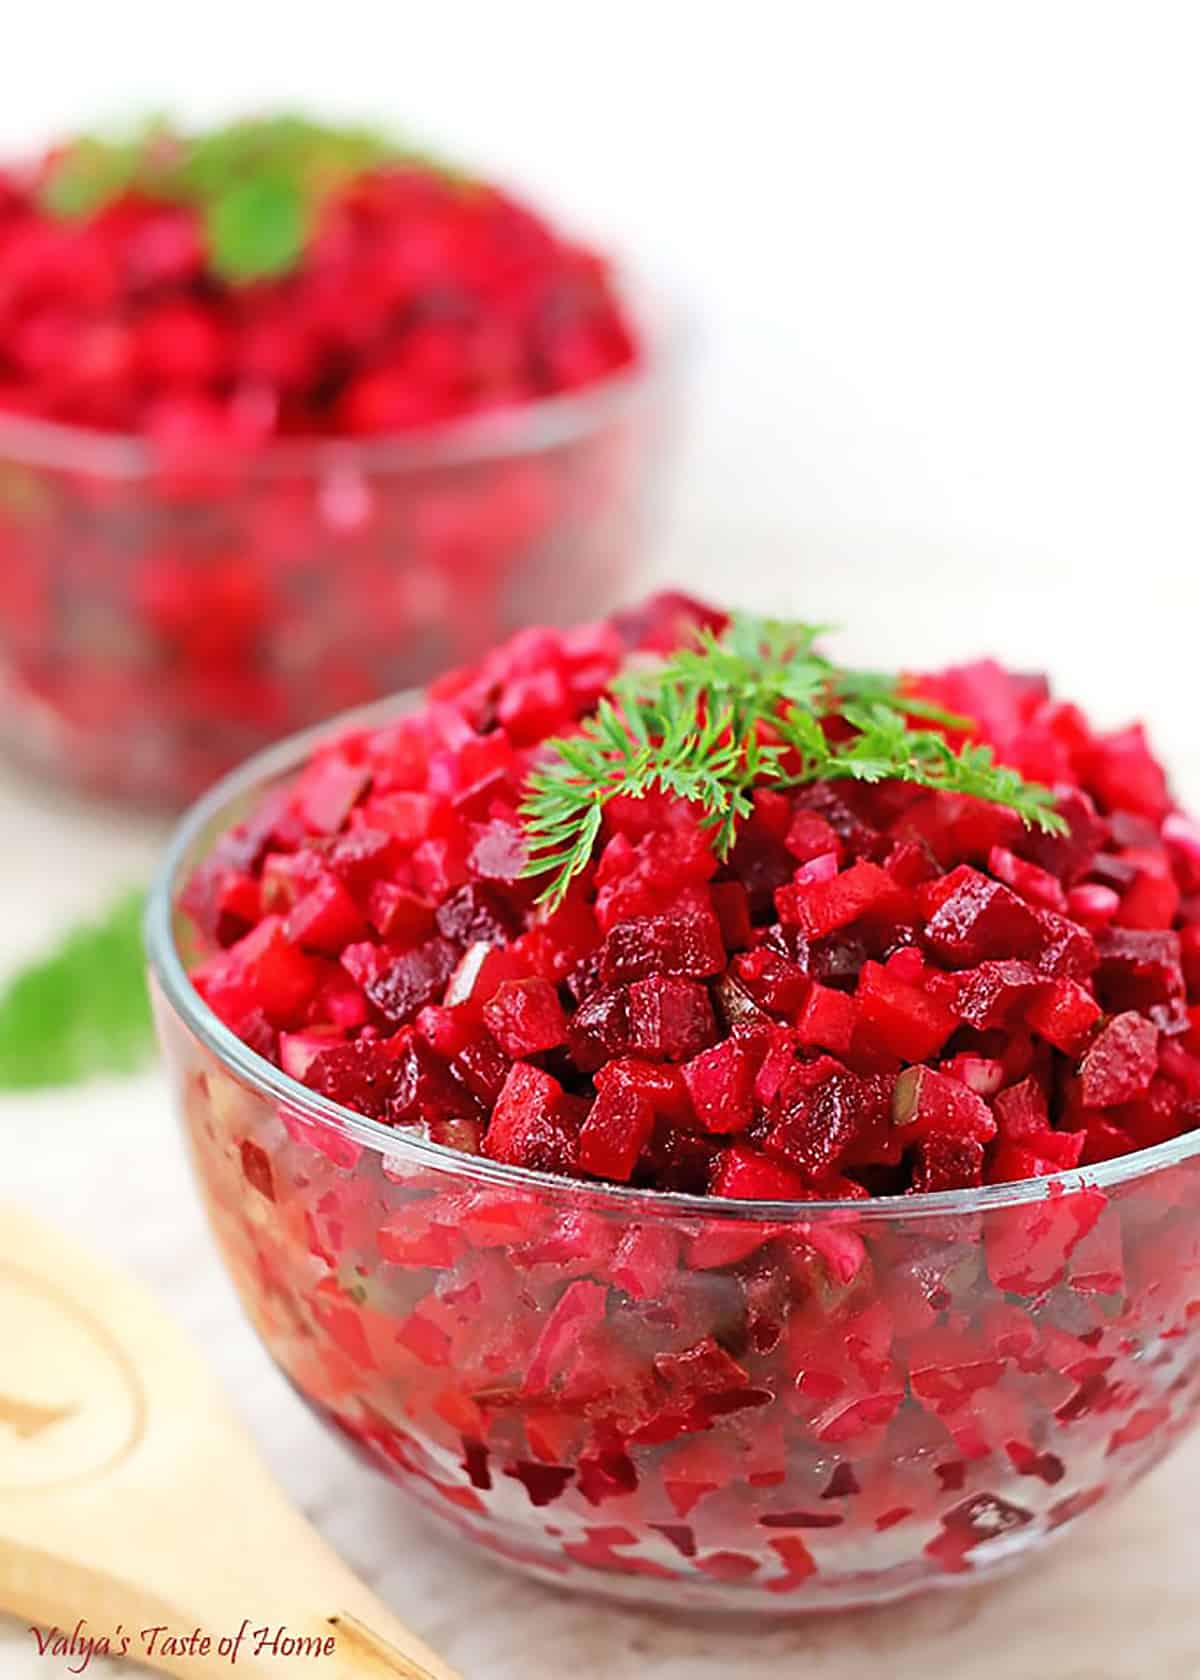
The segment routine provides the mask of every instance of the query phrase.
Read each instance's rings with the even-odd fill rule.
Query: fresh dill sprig
[[[721,635],[702,629],[693,644],[621,675],[577,733],[547,741],[544,756],[528,775],[521,813],[530,847],[525,875],[551,877],[540,899],[554,908],[591,859],[606,802],[619,795],[639,798],[656,789],[699,806],[718,858],[729,856],[740,822],[752,813],[752,790],[759,785],[791,786],[818,780],[899,781],[970,795],[1012,808],[1027,825],[1058,833],[1065,827],[1050,790],[995,762],[991,747],[969,742],[955,749],[942,731],[968,731],[973,723],[905,691],[895,677],[840,668],[815,649],[823,627],[736,614]]]
[[[242,284],[290,273],[298,266],[314,231],[324,202],[356,177],[375,168],[402,163],[434,164],[430,158],[368,126],[329,124],[288,112],[236,121],[204,131],[188,134],[159,116],[116,135],[82,134],[70,141],[52,161],[40,186],[40,200],[49,213],[64,219],[87,218],[132,193],[194,208],[202,221],[210,270],[229,283]]]

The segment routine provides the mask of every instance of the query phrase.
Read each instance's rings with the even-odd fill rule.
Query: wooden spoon
[[[410,1680],[462,1680],[369,1592],[290,1504],[229,1412],[214,1379],[182,1335],[141,1287],[24,1214],[0,1209],[0,1608],[69,1638],[83,1617],[82,1637],[109,1637],[113,1654],[121,1655],[118,1625],[129,1641],[126,1657],[188,1680],[311,1674],[330,1680],[353,1676]],[[163,1629],[152,1641],[142,1630]]]

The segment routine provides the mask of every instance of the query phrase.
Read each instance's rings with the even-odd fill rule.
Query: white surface
[[[7,22],[0,146],[21,147],[85,114],[168,104],[193,112],[293,98],[385,115],[507,175],[680,279],[705,330],[677,520],[655,570],[725,594],[854,624],[846,644],[858,657],[919,661],[982,648],[1056,669],[1064,686],[1112,720],[1143,710],[1191,795],[1200,794],[1200,710],[1193,702],[1200,511],[1195,485],[1200,276],[1194,209],[1200,109],[1193,95],[1197,14],[1185,5],[1038,2],[775,5],[505,3],[420,5],[343,0],[336,10],[215,0],[191,10],[111,0],[102,7],[24,8]],[[1200,1640],[1185,1533],[1200,1495],[1200,1446],[1187,1451],[1076,1545],[1008,1586],[789,1632],[718,1634],[553,1598],[426,1538],[393,1513],[391,1491],[351,1468],[270,1370],[241,1319],[203,1233],[157,1078],[1,1104],[0,1193],[70,1222],[153,1284],[204,1345],[278,1473],[337,1545],[474,1680],[660,1680],[803,1674],[813,1680],[877,1670],[897,1680],[934,1673],[1027,1680],[1188,1680],[1200,1673]],[[0,969],[146,868],[157,838],[138,825],[61,806],[22,783],[0,782]],[[0,1623],[0,1674],[7,1680],[58,1680],[24,1631]]]

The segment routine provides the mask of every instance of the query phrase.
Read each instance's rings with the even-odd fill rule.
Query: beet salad
[[[471,1155],[586,1180],[756,1200],[864,1199],[1053,1175],[1175,1138],[1200,1120],[1200,834],[1178,809],[1140,727],[1102,734],[1041,680],[986,661],[899,680],[838,667],[818,652],[811,628],[716,611],[673,595],[636,610],[564,632],[530,630],[432,686],[422,707],[382,728],[353,730],[317,749],[299,776],[220,842],[189,888],[185,904],[209,947],[191,977],[212,1011],[260,1054],[345,1108]]]

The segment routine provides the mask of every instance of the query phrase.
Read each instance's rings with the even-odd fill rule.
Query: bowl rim
[[[232,468],[250,482],[297,475],[386,474],[497,461],[548,451],[587,437],[630,407],[672,386],[692,351],[695,333],[687,308],[667,287],[619,264],[612,269],[617,292],[637,335],[637,353],[627,365],[585,386],[485,413],[463,416],[404,433],[362,437],[317,435],[277,438],[245,451],[218,447],[188,454],[189,461],[206,469]],[[0,464],[53,470],[115,480],[136,481],[155,476],[164,467],[162,452],[140,432],[115,432],[0,410]]]
[[[425,700],[422,690],[410,689],[341,713],[277,742],[220,779],[182,815],[168,841],[148,893],[143,924],[144,943],[152,980],[183,1026],[242,1083],[303,1119],[330,1126],[340,1135],[383,1156],[495,1186],[550,1193],[627,1216],[659,1214],[728,1222],[801,1226],[816,1221],[853,1224],[969,1215],[1042,1203],[1087,1190],[1107,1190],[1177,1165],[1200,1152],[1200,1128],[1146,1149],[1049,1176],[971,1188],[851,1200],[757,1201],[660,1190],[572,1178],[469,1155],[369,1118],[315,1092],[251,1049],[207,1005],[190,981],[174,933],[175,903],[184,867],[195,867],[192,851],[204,834],[226,832],[228,809],[297,769],[314,747],[355,729],[377,727],[415,710]]]

